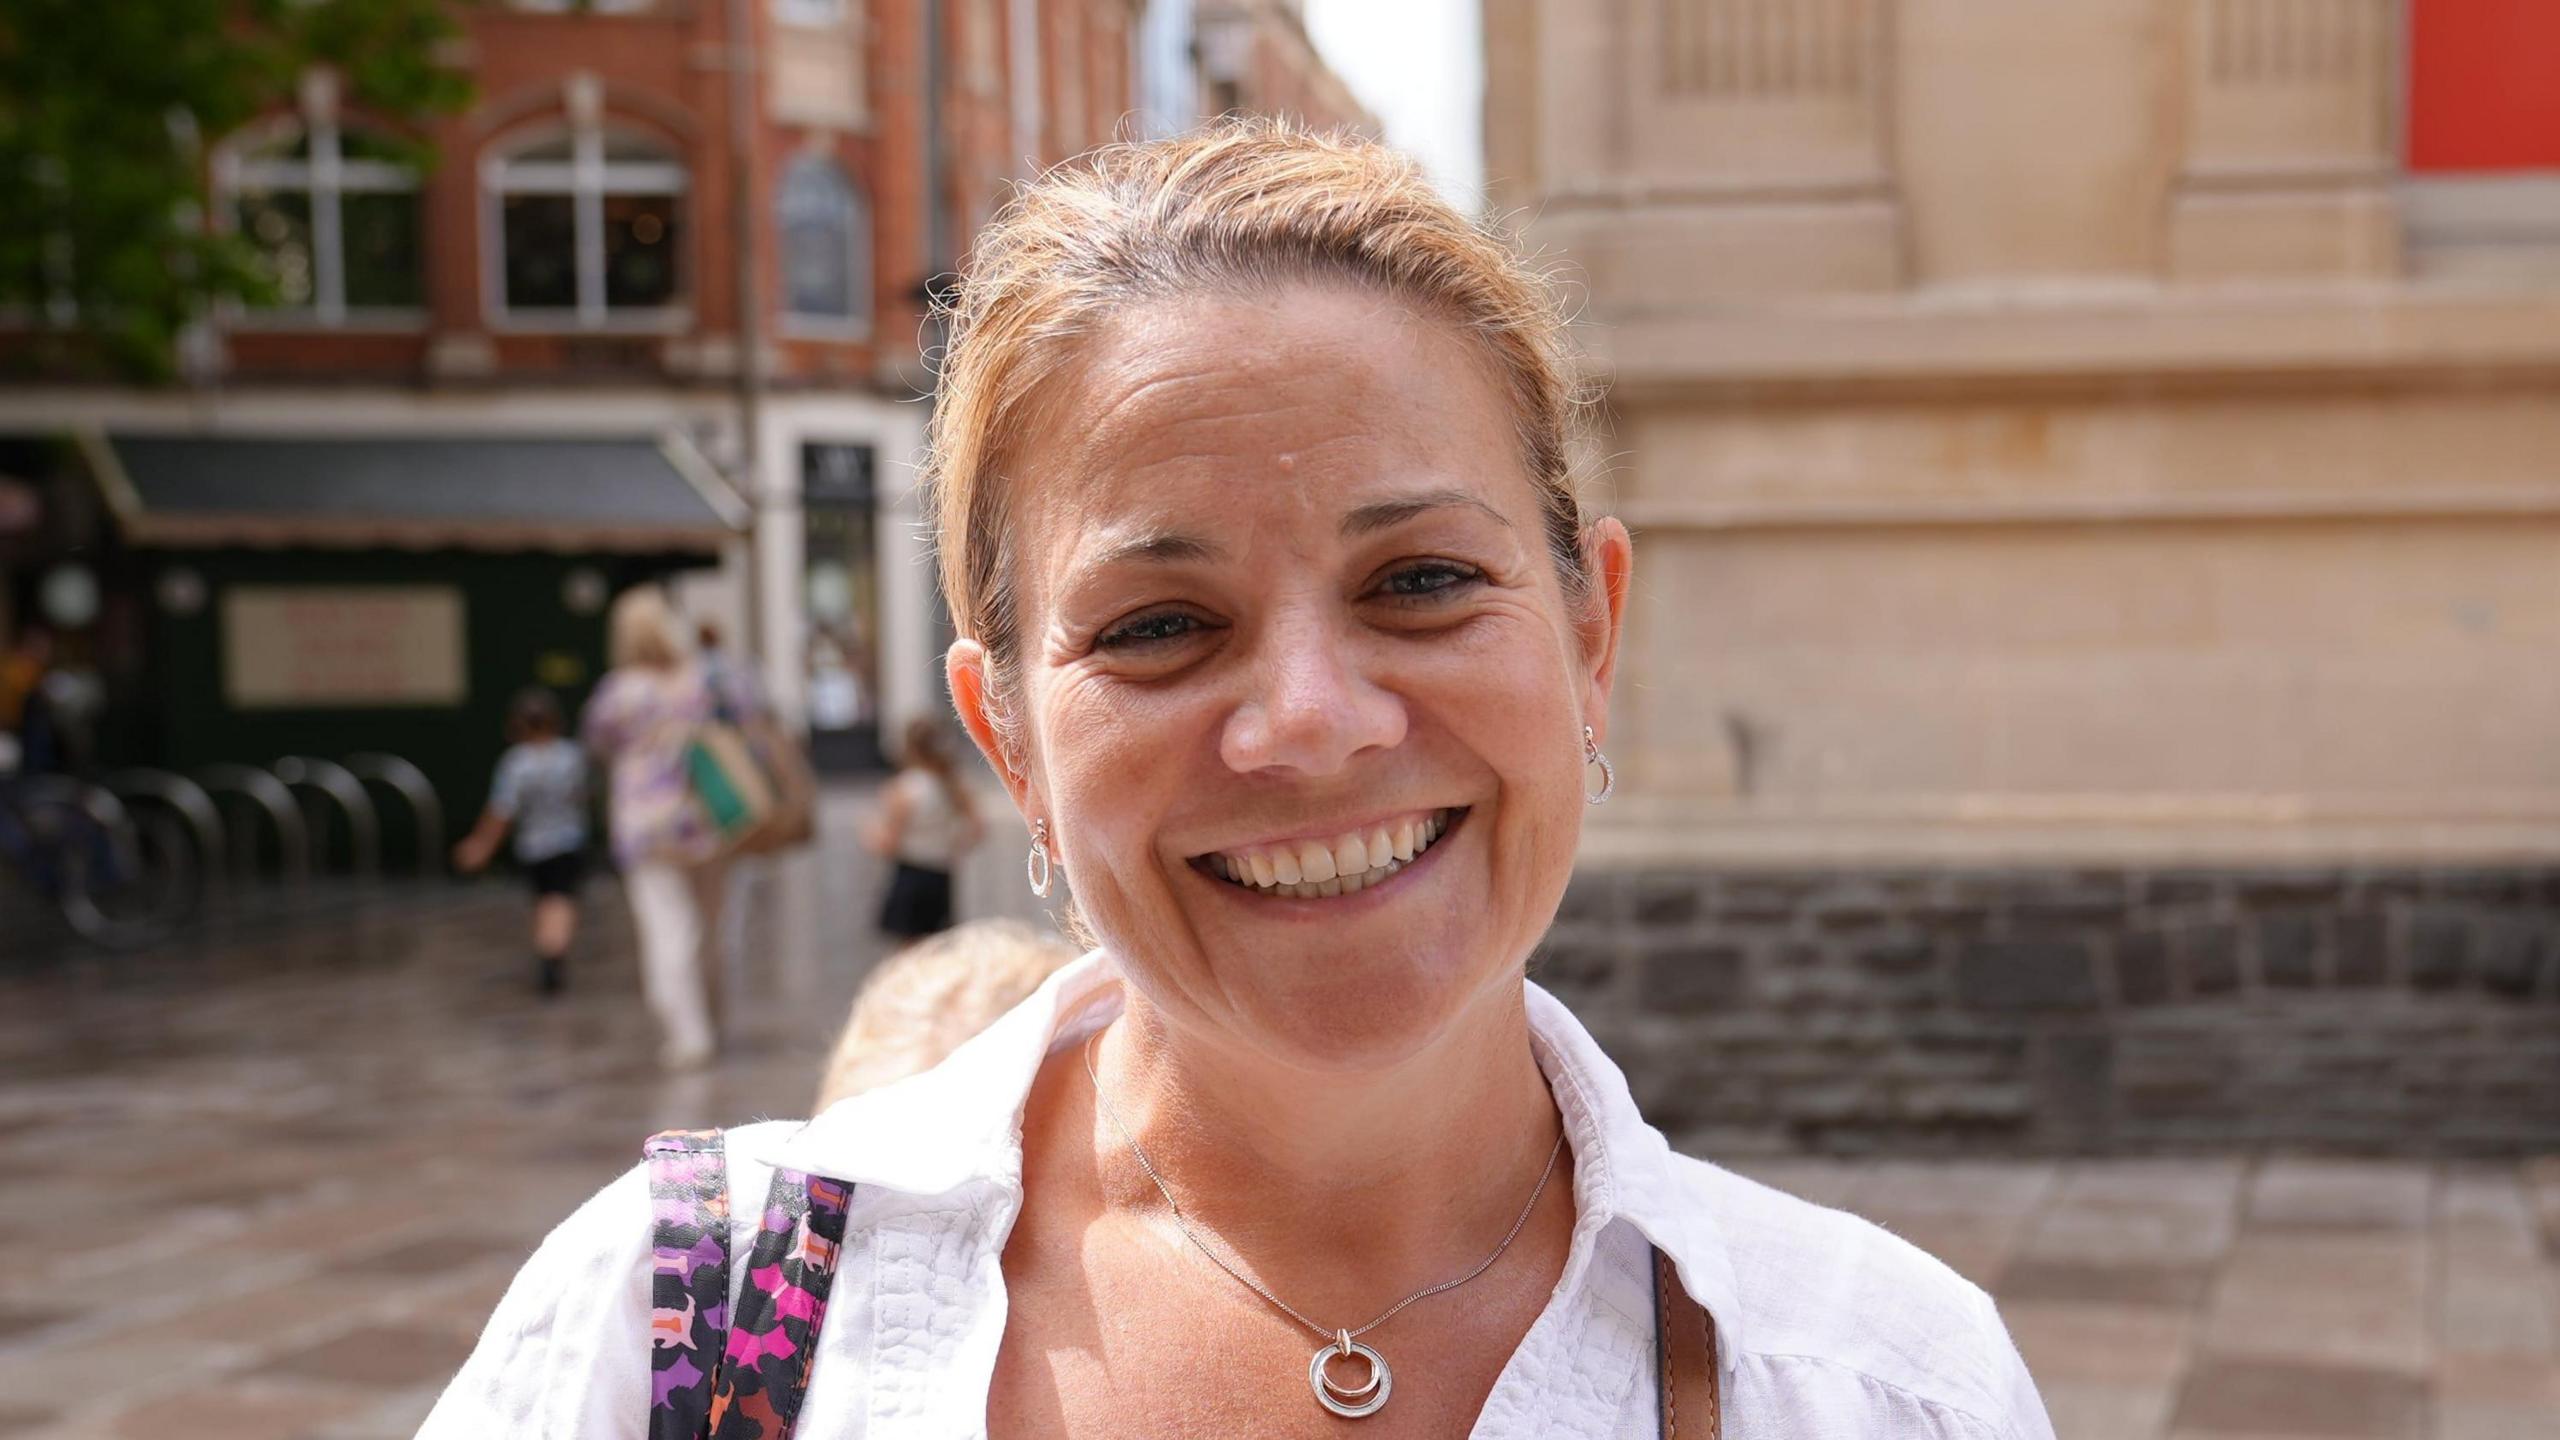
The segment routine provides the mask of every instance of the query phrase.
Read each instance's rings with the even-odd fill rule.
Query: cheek
[[[1044,686],[1036,700],[1052,810],[1070,862],[1125,875],[1182,781],[1184,760],[1207,721],[1167,691],[1115,686],[1086,675],[1068,673]]]
[[[1445,644],[1425,647],[1404,666],[1403,682],[1418,701],[1425,700],[1507,780],[1531,781],[1542,773],[1552,776],[1561,734],[1578,735],[1577,685],[1569,638],[1548,616],[1524,605],[1516,612],[1485,617]]]
[[[1547,617],[1529,613],[1478,643],[1455,647],[1412,671],[1416,684],[1428,687],[1431,710],[1456,743],[1493,773],[1501,811],[1490,838],[1505,892],[1528,900],[1548,888],[1544,879],[1568,869],[1577,846],[1583,814],[1579,695],[1572,642]]]

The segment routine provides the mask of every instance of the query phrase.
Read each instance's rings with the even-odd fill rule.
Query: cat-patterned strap
[[[1720,1369],[1715,1325],[1710,1314],[1681,1287],[1670,1259],[1657,1248],[1654,1252],[1661,1440],[1715,1440],[1721,1433]]]
[[[850,1187],[841,1181],[775,1168],[734,1316],[729,1313],[730,1215],[724,1135],[721,1131],[666,1131],[645,1145],[653,1206],[652,1394],[647,1433],[651,1440],[791,1440],[810,1374],[846,1226]]]

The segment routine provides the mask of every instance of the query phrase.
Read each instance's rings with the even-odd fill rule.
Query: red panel
[[[2408,168],[2420,172],[2560,169],[2560,0],[2412,0],[2409,151]]]

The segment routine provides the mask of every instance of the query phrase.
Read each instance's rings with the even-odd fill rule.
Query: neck
[[[1129,987],[1127,1013],[1101,1036],[1091,1056],[1108,1113],[1096,1113],[1092,1133],[1107,1199],[1116,1208],[1161,1210],[1163,1203],[1111,1116],[1133,1136],[1196,1231],[1274,1285],[1298,1283],[1309,1304],[1360,1304],[1383,1288],[1411,1288],[1462,1273],[1490,1252],[1519,1217],[1561,1136],[1560,1117],[1531,1049],[1523,997],[1518,986],[1497,987],[1424,1049],[1383,1068],[1350,1071],[1302,1069],[1214,1037],[1184,1033]],[[1570,1219],[1571,1156],[1560,1155],[1536,1210]]]

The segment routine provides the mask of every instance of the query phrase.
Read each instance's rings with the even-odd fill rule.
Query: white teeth
[[[1335,838],[1332,845],[1336,875],[1346,877],[1359,874],[1370,868],[1365,839],[1357,834],[1346,833]]]
[[[1297,859],[1303,880],[1310,883],[1320,883],[1334,879],[1341,872],[1333,851],[1328,844],[1310,841],[1299,843]]]
[[[1330,897],[1355,894],[1400,872],[1446,832],[1450,822],[1446,811],[1339,835],[1328,841],[1298,841],[1238,854],[1212,854],[1209,869],[1224,879],[1269,894],[1298,898]]]

